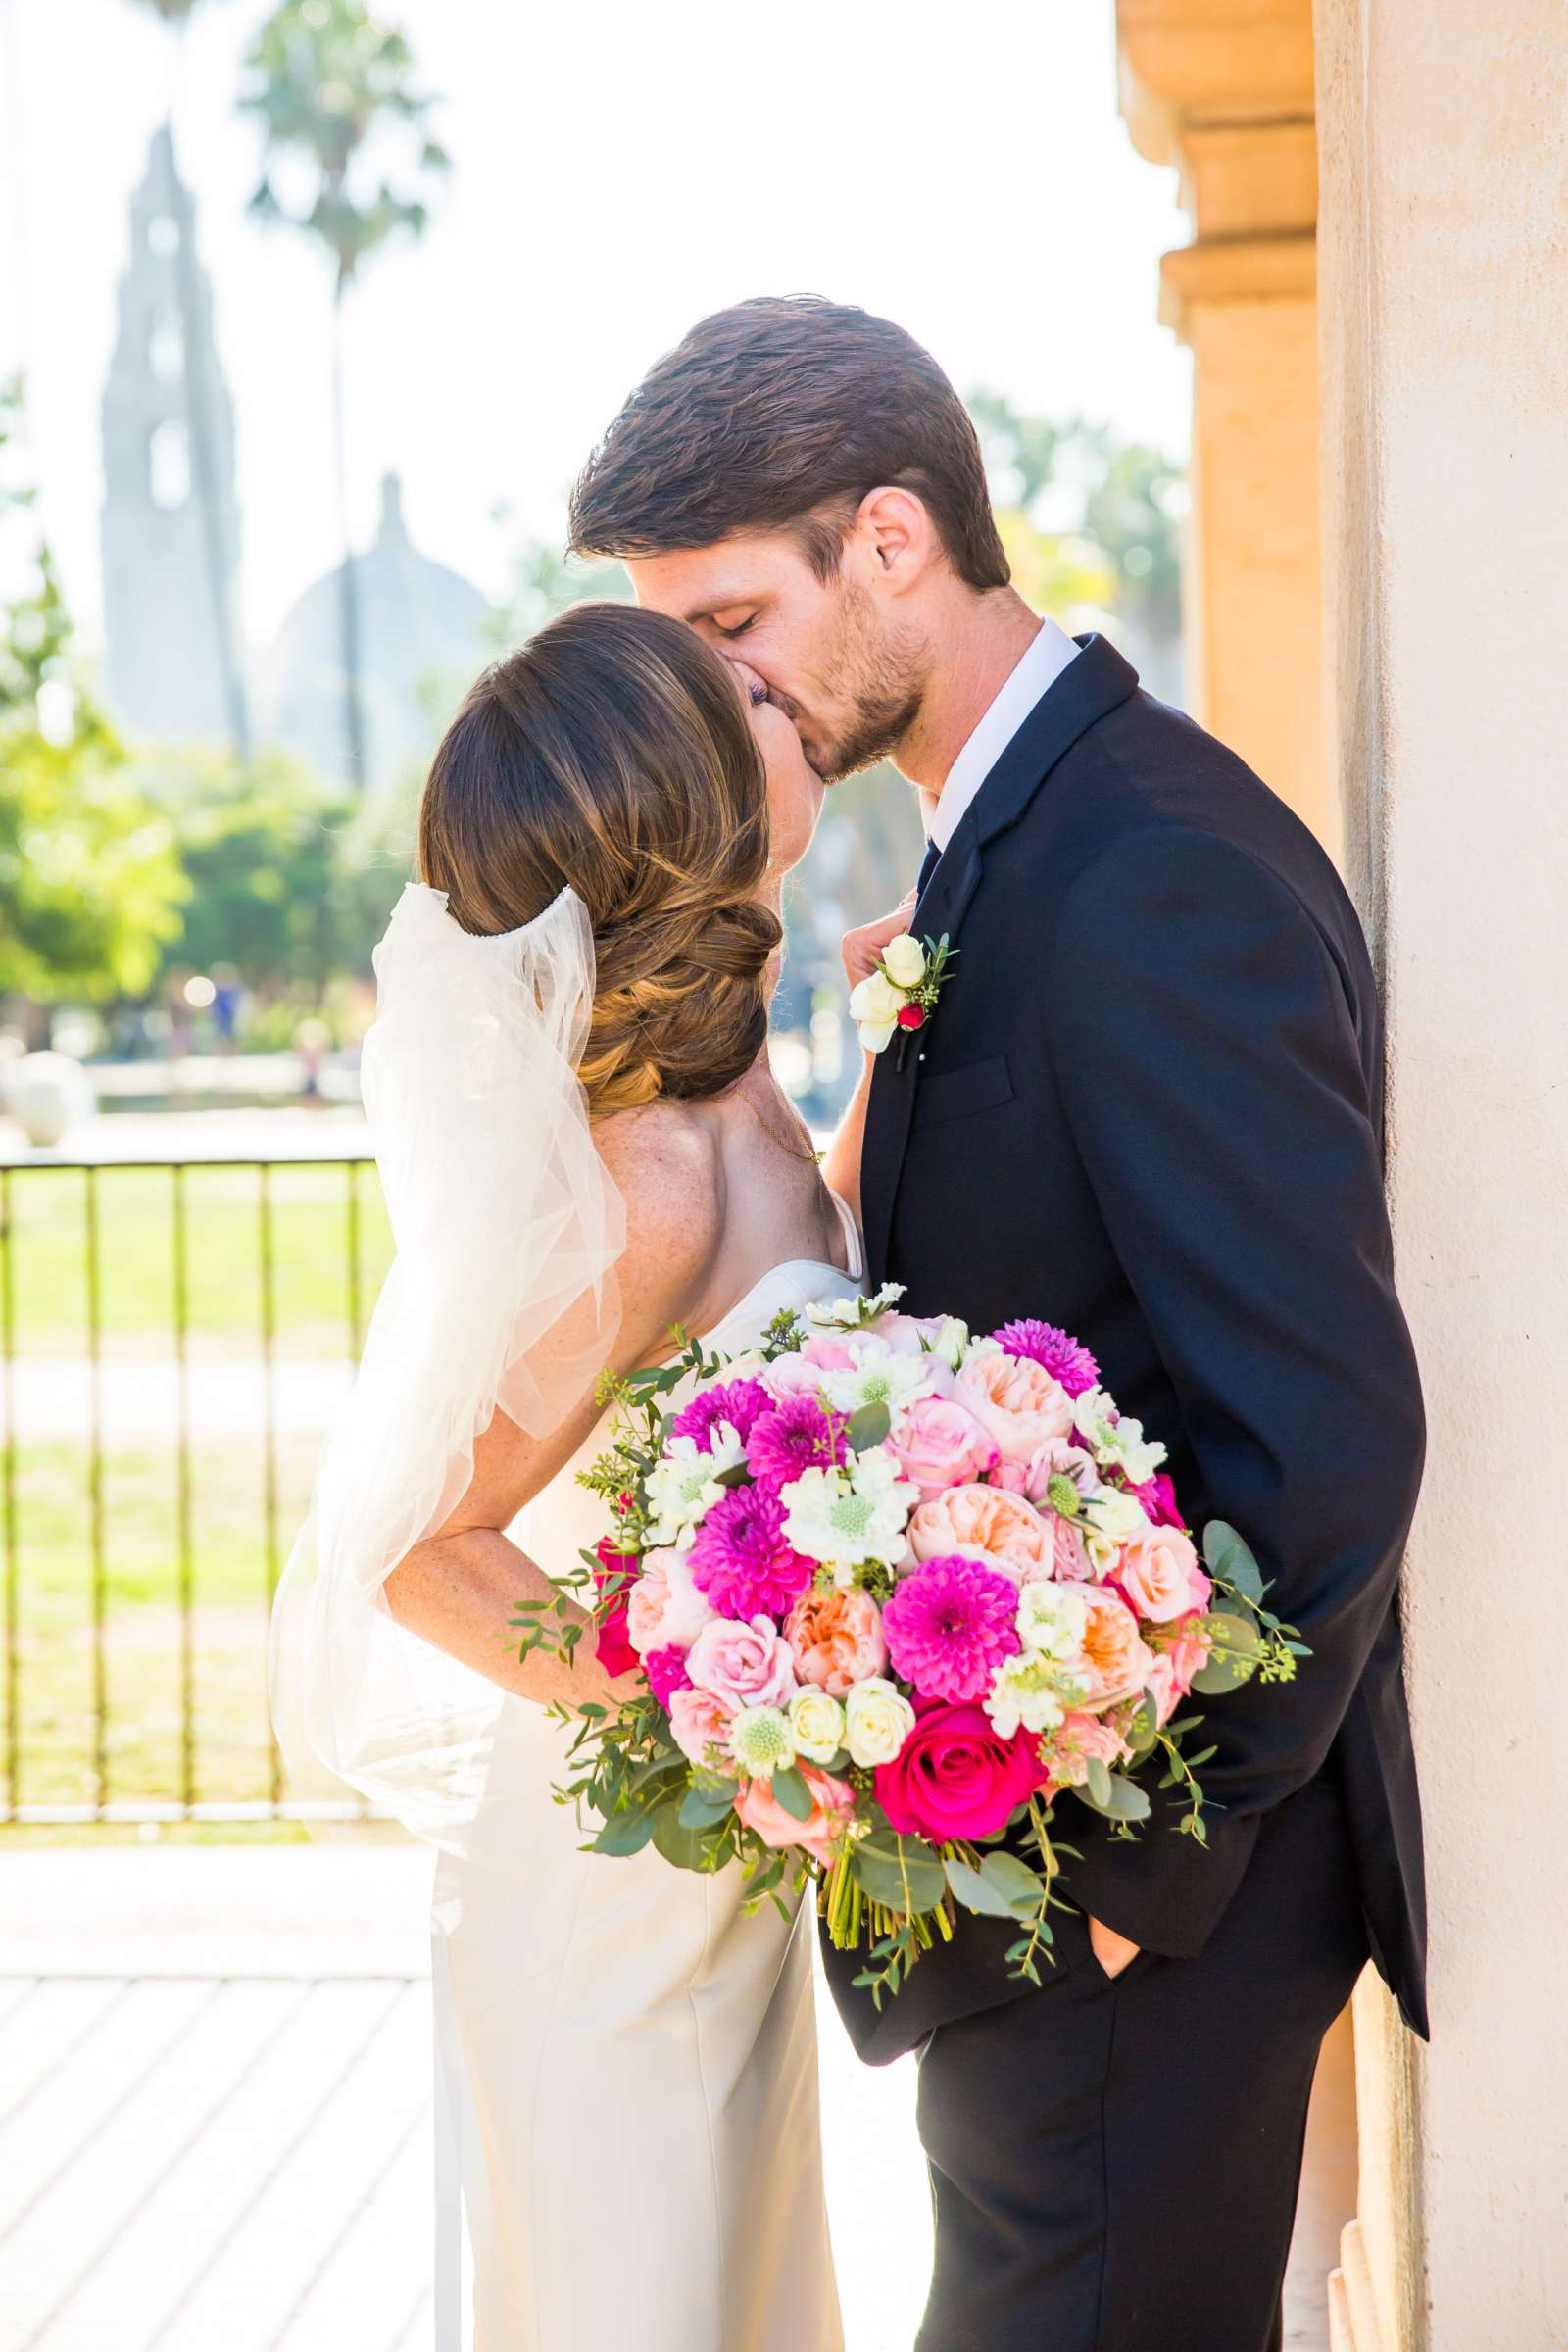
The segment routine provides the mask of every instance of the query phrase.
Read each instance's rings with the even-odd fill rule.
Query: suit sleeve
[[[1174,1834],[1168,1797],[1135,1843],[1113,1841],[1092,1815],[1065,1886],[1089,1912],[1152,1950],[1187,1957],[1200,1950],[1242,1878],[1260,1818],[1320,1771],[1393,1600],[1422,1467],[1425,1432],[1413,1350],[1395,1290],[1378,1135],[1348,988],[1320,931],[1285,882],[1234,844],[1187,828],[1151,828],[1111,846],[1067,891],[1052,946],[1045,1015],[1054,1078],[1114,1252],[1136,1297],[1177,1398],[1181,1430],[1147,1432],[1191,1446],[1211,1513],[1241,1530],[1272,1585],[1268,1601],[1311,1648],[1290,1685],[1249,1685],[1206,1703],[1202,1742],[1218,1749],[1200,1777],[1212,1803],[1207,1853]]]

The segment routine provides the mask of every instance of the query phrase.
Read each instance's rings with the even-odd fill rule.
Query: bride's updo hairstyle
[[[569,609],[477,679],[438,749],[420,801],[418,853],[421,880],[447,893],[450,914],[470,933],[499,934],[534,919],[568,883],[584,904],[593,929],[597,975],[590,1030],[578,1070],[595,1119],[664,1097],[712,1099],[737,1081],[759,1056],[767,1031],[767,963],[782,935],[777,919],[758,899],[769,861],[765,771],[739,692],[721,658],[679,621],[630,606],[592,602]]]

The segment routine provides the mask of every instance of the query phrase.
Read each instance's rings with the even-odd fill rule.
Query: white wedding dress
[[[439,1855],[432,1914],[439,2106],[438,2352],[459,2352],[459,2186],[473,2268],[474,2352],[585,2352],[621,2342],[645,2352],[838,2352],[842,2339],[822,2188],[809,1902],[786,1921],[770,1903],[749,1914],[737,1867],[713,1878],[676,1871],[650,1848],[621,1861],[583,1852],[588,1834],[551,1792],[565,1777],[566,1733],[541,1707],[508,1696],[496,1726],[483,1796],[462,1851]],[[605,1530],[603,1506],[574,1477],[604,1446],[602,1426],[510,1532],[541,1567],[573,1565]],[[852,1274],[808,1260],[773,1267],[705,1339],[727,1354],[757,1346],[779,1309],[858,1290],[860,1250],[843,1204]]]

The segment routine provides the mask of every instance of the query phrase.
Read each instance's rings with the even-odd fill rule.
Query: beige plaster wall
[[[1426,1800],[1433,1929],[1433,2046],[1415,2054],[1370,1993],[1358,2005],[1363,2221],[1384,2352],[1557,2352],[1568,2337],[1568,1775],[1560,1597],[1568,1572],[1568,21],[1559,0],[1318,0],[1319,286],[1324,385],[1325,564],[1335,748],[1346,813],[1348,866],[1381,949],[1390,1004],[1392,1190],[1401,1281],[1427,1381],[1432,1450],[1406,1579],[1411,1694]]]

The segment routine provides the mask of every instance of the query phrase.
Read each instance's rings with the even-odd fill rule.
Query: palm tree
[[[367,775],[358,580],[349,530],[343,371],[343,312],[346,295],[366,261],[395,234],[422,235],[430,215],[416,191],[421,176],[445,172],[451,159],[425,128],[433,100],[413,85],[413,52],[402,33],[380,22],[363,0],[282,0],[260,30],[245,69],[252,78],[239,103],[262,121],[264,136],[262,175],[251,206],[260,219],[296,227],[322,244],[333,264],[332,417],[339,526],[343,550],[340,608],[345,745],[350,780],[363,792]],[[401,130],[412,153],[395,180],[377,159],[389,133]],[[302,172],[307,184],[292,206],[281,191]]]
[[[205,369],[196,362],[203,345],[198,272],[188,215],[177,202],[172,211],[178,231],[175,270],[183,357],[181,379],[192,482],[199,511],[209,597],[230,732],[236,754],[245,759],[250,751],[249,711],[241,658],[237,647],[218,492],[216,444]],[[200,0],[139,0],[154,11],[172,35],[170,88],[165,127],[172,179],[180,187],[175,130],[176,102],[181,78],[185,31]]]

